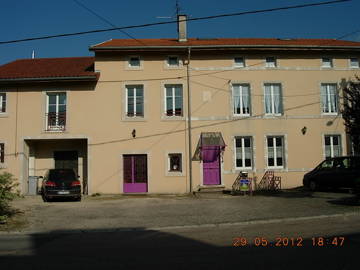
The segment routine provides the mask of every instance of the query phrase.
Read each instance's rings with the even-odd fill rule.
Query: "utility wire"
[[[0,45],[5,44],[24,42],[29,41],[40,40],[63,37],[72,36],[82,35],[94,33],[108,32],[111,31],[127,29],[140,28],[148,27],[152,26],[170,24],[177,23],[179,20],[174,20],[170,21],[144,24],[119,27],[110,28],[106,29],[92,30],[80,32],[68,33],[53,35],[49,35],[40,37],[36,37],[21,39],[5,41],[0,41]],[[180,21],[194,21],[215,19],[217,18],[239,16],[251,14],[264,13],[285,10],[303,8],[317,6],[333,4],[352,1],[350,0],[336,0],[334,1],[320,2],[309,4],[279,7],[275,8],[267,9],[255,10],[242,12],[232,13],[217,15],[202,17],[193,18],[189,18],[185,20]]]
[[[119,27],[115,25],[111,22],[94,11],[89,8],[79,1],[77,0],[73,0],[76,4],[83,8],[98,18],[109,25],[115,28],[117,28]],[[120,32],[124,34],[132,39],[137,41],[138,42],[143,45],[145,45],[145,44],[131,35],[125,31],[120,29],[116,29]]]

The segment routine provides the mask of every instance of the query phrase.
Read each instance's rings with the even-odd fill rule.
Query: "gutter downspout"
[[[190,66],[189,68],[190,63],[191,51],[191,47],[188,47],[188,52],[187,65],[187,103],[188,117],[187,115],[188,121],[188,149],[189,169],[189,191],[190,195],[193,191],[193,187],[192,186],[193,182],[192,175],[192,142],[191,123],[191,101],[190,92],[191,94],[190,87]]]

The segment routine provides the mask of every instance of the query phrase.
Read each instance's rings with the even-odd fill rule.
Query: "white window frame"
[[[250,116],[251,112],[251,91],[250,84],[244,83],[234,83],[231,85],[232,91],[232,112],[234,116]],[[243,113],[244,106],[243,101],[243,88],[244,86],[248,87],[249,91],[248,100],[248,104],[249,112],[247,113]],[[240,103],[240,113],[236,113],[235,102],[235,91],[234,87],[237,87],[235,86],[239,87]]]
[[[172,153],[168,153],[168,173],[182,173],[183,171],[183,157],[182,153],[176,152],[177,153],[173,152]],[[171,166],[170,155],[180,155],[180,170],[171,170]]]
[[[360,68],[359,59],[360,58],[355,57],[351,57],[349,60],[349,64],[350,68],[356,69]],[[354,62],[352,61],[355,60],[356,65],[353,65]]]
[[[166,117],[183,117],[184,115],[184,101],[183,103],[184,94],[183,85],[181,84],[165,84],[164,87],[164,113]],[[175,102],[176,98],[175,93],[175,86],[180,86],[181,88],[181,94],[182,104],[181,111],[181,115],[176,115],[175,108],[176,107]],[[172,115],[167,115],[167,88],[170,87],[172,88]]]
[[[67,117],[67,111],[68,107],[67,94],[65,91],[58,91],[54,92],[46,92],[46,130],[51,131],[64,130],[66,126],[66,124],[63,126],[58,124],[59,104],[59,95],[61,94],[65,94],[66,99],[65,107],[66,105],[65,116],[66,117],[65,120]],[[56,105],[56,112],[55,110],[56,116],[56,125],[52,126],[50,126],[48,122],[49,106],[49,95],[56,95],[56,102],[55,107]]]
[[[325,68],[333,68],[333,59],[329,57],[322,57],[322,66],[320,67]]]
[[[180,66],[180,59],[178,55],[169,55],[168,57],[167,55],[166,64],[168,68],[179,68]],[[170,58],[176,58],[177,60],[177,64],[175,65],[170,64]]]
[[[343,152],[343,150],[341,136],[340,134],[325,134],[324,137],[324,158],[331,158],[336,157],[338,156],[334,156],[334,137],[338,137],[338,144],[340,149],[339,150],[339,156],[342,156]],[[326,157],[326,137],[329,137],[330,139],[330,157]]]
[[[269,68],[273,68],[277,67],[277,62],[275,57],[271,56],[267,57],[265,59],[265,67]]]
[[[246,67],[245,57],[239,56],[235,56],[234,59],[234,67],[238,68],[242,68]],[[238,59],[242,59],[241,60],[240,62],[235,61]]]
[[[125,88],[125,116],[128,118],[134,118],[139,117],[144,118],[145,116],[145,112],[144,99],[145,94],[144,85],[138,84],[136,85],[126,85]],[[136,108],[137,94],[136,96],[137,90],[138,89],[139,89],[142,88],[143,94],[142,107],[143,111],[143,115],[137,115]],[[134,114],[133,116],[129,116],[128,113],[128,91],[131,86],[134,90],[133,102],[134,110]]]
[[[283,113],[283,97],[282,84],[280,83],[264,83],[264,105],[265,115],[268,116],[281,116]],[[280,109],[281,109],[279,113],[275,113],[275,103],[274,86],[279,86],[280,91],[279,94]],[[270,86],[270,96],[271,108],[271,112],[266,112],[266,96],[267,98],[266,91],[266,86]]]
[[[267,135],[266,138],[266,160],[267,168],[272,169],[284,169],[286,165],[285,148],[285,136],[279,135]],[[282,154],[283,164],[280,166],[277,165],[277,153],[276,138],[281,138],[282,146]],[[274,154],[274,164],[273,166],[269,166],[269,155],[268,138],[272,138],[273,142]]]
[[[0,92],[0,114],[5,114],[7,111],[7,94],[4,92]],[[2,111],[3,109],[3,103],[5,103],[5,108],[4,112]],[[5,102],[4,101],[5,98]]]
[[[142,65],[140,56],[134,55],[130,56],[128,58],[128,67],[131,68],[138,69],[136,68],[141,68]],[[139,62],[139,65],[133,65],[132,66],[131,61],[133,58],[137,58]]]
[[[238,170],[252,170],[254,167],[254,153],[253,148],[254,150],[253,143],[253,137],[249,136],[235,136],[234,139],[234,159],[235,169]],[[242,145],[241,149],[241,154],[243,162],[243,165],[245,165],[245,147],[243,147],[244,145],[245,139],[250,139],[251,160],[251,166],[246,166],[238,167],[237,164],[237,152],[236,141],[239,139],[241,139],[241,143]]]
[[[320,87],[321,87],[320,91],[321,105],[321,111],[323,115],[337,115],[339,111],[339,106],[337,90],[337,84],[335,83],[322,83]],[[334,98],[335,98],[334,102],[335,106],[335,111],[330,111],[331,105],[331,99],[330,88],[331,86],[335,87],[335,93]],[[322,91],[323,87],[326,87],[326,102],[329,109],[328,109],[329,111],[327,112],[324,111],[325,107],[323,103],[323,98]]]

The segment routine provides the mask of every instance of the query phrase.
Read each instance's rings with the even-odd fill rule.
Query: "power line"
[[[77,0],[73,0],[76,4],[83,8],[95,16],[109,25],[115,28],[119,28],[111,22],[86,6],[84,4]],[[145,44],[131,35],[125,31],[120,29],[118,29],[118,31],[124,34],[134,40],[138,41],[140,44],[145,45]]]
[[[40,37],[36,37],[21,39],[5,41],[0,41],[0,45],[5,44],[24,42],[28,41],[41,40],[47,39],[64,37],[82,35],[96,33],[106,32],[118,30],[149,27],[152,26],[170,24],[179,22],[177,20],[168,21],[153,23],[144,24],[127,26],[121,27],[117,27],[105,29],[93,30],[79,32],[58,34],[56,35],[49,35]],[[325,5],[348,2],[352,0],[336,0],[334,1],[320,2],[316,3],[299,5],[279,7],[277,8],[265,9],[249,11],[217,15],[202,17],[193,18],[189,18],[185,20],[180,21],[194,21],[207,20],[225,17],[229,17],[246,15],[271,12],[285,10],[302,8],[309,7]]]

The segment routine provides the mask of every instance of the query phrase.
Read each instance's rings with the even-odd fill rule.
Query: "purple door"
[[[220,185],[221,181],[220,176],[220,146],[203,146],[202,150],[203,170],[203,181],[204,185]]]
[[[123,157],[124,185],[124,193],[140,193],[147,192],[147,155],[124,155]]]

